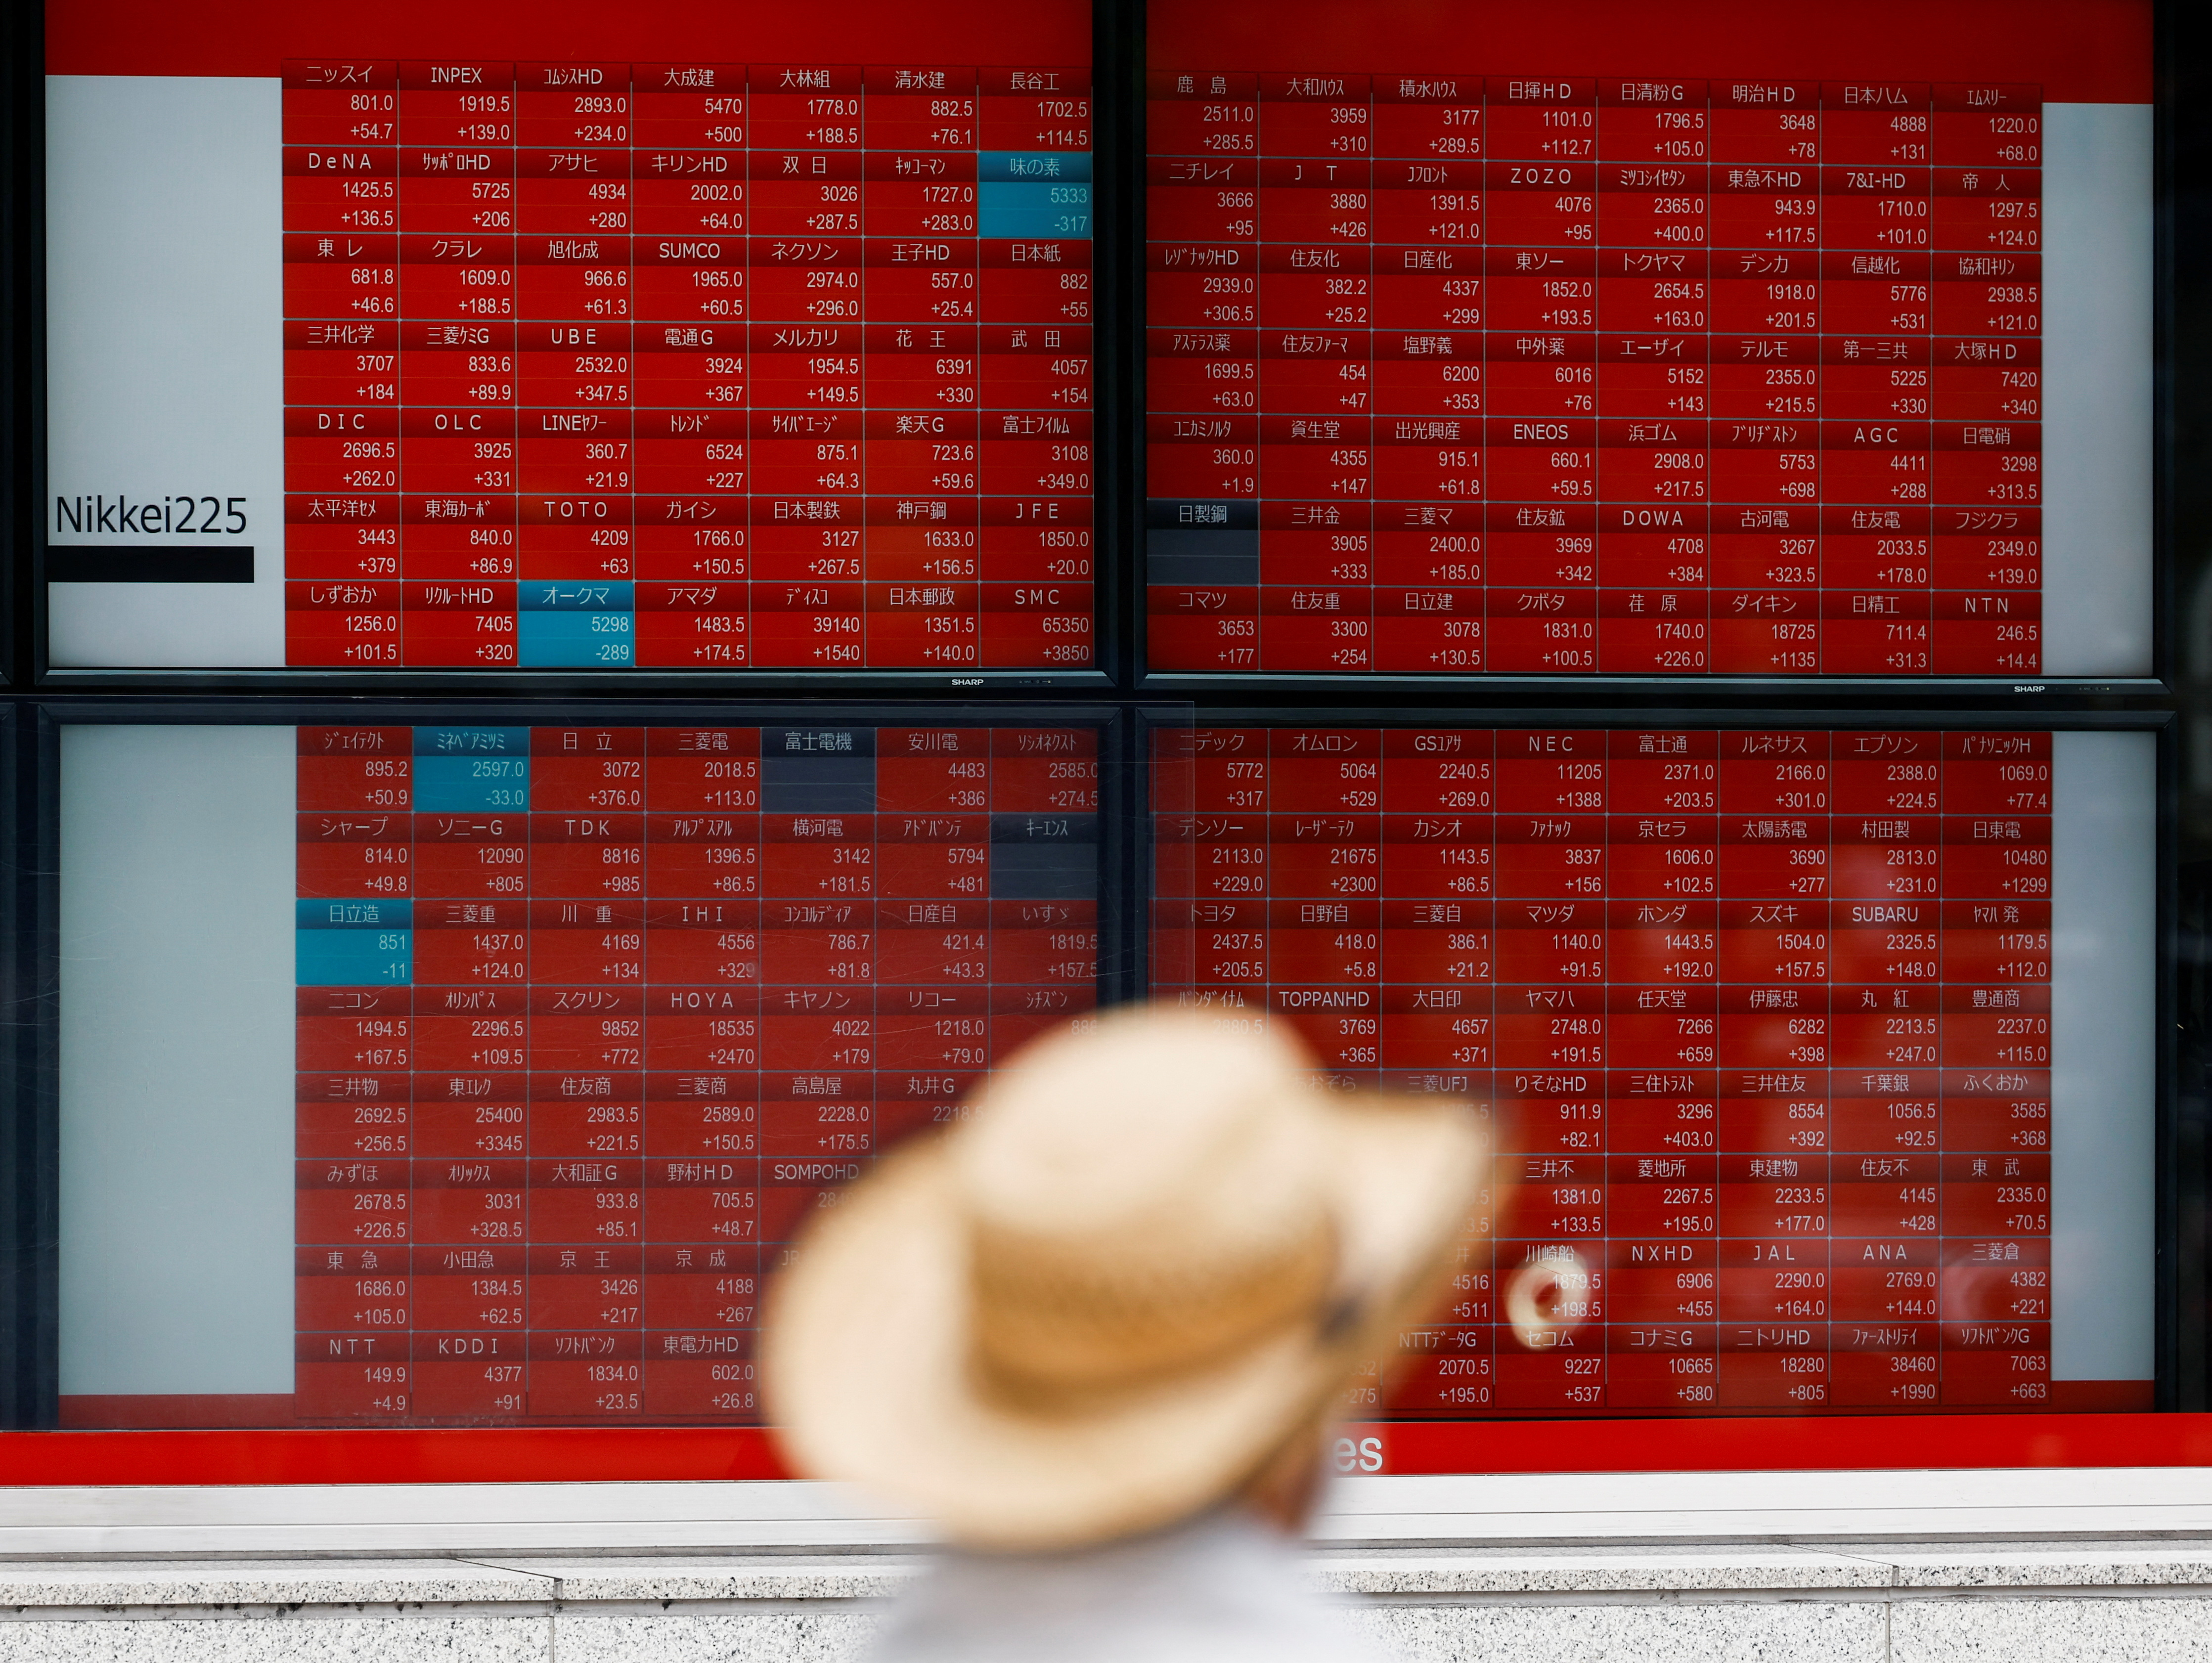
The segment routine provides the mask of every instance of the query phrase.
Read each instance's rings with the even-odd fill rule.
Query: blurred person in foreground
[[[763,1358],[769,1412],[797,1471],[866,1486],[936,1519],[952,1550],[891,1611],[871,1653],[877,1663],[1004,1660],[1348,1660],[1364,1648],[1303,1578],[1296,1545],[1320,1489],[1334,1402],[1364,1361],[1394,1351],[1396,1330],[1423,1315],[1443,1287],[1486,1166],[1486,1142],[1464,1105],[1413,1098],[1368,1102],[1316,1087],[1312,1060],[1289,1038],[1152,1007],[1117,1012],[1042,1037],[983,1086],[970,1116],[949,1134],[900,1150],[820,1214],[769,1298]]]

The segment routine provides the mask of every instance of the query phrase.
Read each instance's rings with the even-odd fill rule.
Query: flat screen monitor
[[[1095,1006],[1101,958],[1100,721],[1088,713],[998,715],[921,707],[854,721],[831,711],[783,715],[381,712],[264,725],[67,722],[58,734],[60,1421],[66,1427],[757,1423],[753,1345],[760,1294],[806,1216],[899,1138],[950,1121],[988,1070],[1027,1037]]]
[[[1386,723],[1337,713],[1218,719],[1155,735],[1153,992],[1234,1023],[1287,1026],[1331,1084],[1462,1097],[1486,1118],[1498,1156],[1491,1193],[1469,1217],[1449,1302],[1431,1324],[1401,1335],[1402,1384],[1361,1387],[1350,1408],[1413,1418],[2150,1409],[2154,1380],[2158,762],[2154,733],[1856,721],[1851,726],[1593,724],[1478,727],[1411,714]]]
[[[1146,21],[1144,501],[1148,667],[1170,683],[1251,677],[1978,677],[2008,683],[2153,673],[2154,192],[2151,8],[2147,0],[1856,0],[1784,11],[1728,0],[1660,7],[1592,0],[1550,6],[1157,3]]]
[[[1089,4],[886,4],[446,8],[416,1],[357,14],[271,3],[182,12],[121,0],[53,0],[46,25],[47,452],[42,580],[46,666],[58,671],[903,672],[1088,672],[1093,665],[1092,39]]]

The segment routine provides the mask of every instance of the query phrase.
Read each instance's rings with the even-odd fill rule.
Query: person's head
[[[1019,1052],[981,1091],[970,1117],[949,1135],[902,1149],[819,1214],[769,1299],[762,1363],[769,1415],[800,1472],[869,1485],[936,1517],[956,1543],[993,1549],[1068,1549],[1164,1526],[1239,1496],[1286,1524],[1301,1514],[1319,1478],[1322,1432],[1338,1395],[1363,1362],[1387,1350],[1439,1290],[1484,1174],[1485,1144],[1466,1106],[1434,1099],[1363,1100],[1320,1089],[1310,1058],[1281,1031],[1151,1007],[1073,1023]]]

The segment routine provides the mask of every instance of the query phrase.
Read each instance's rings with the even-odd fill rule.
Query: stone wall
[[[1387,1651],[1424,1663],[1942,1663],[2212,1661],[2212,1535],[2186,1539],[1960,1543],[1846,1542],[1316,1550],[1313,1575],[1353,1605],[1357,1619]],[[922,1569],[922,1561],[897,1552],[807,1554],[172,1559],[17,1558],[0,1563],[0,1663],[842,1663],[863,1648],[878,1605]]]

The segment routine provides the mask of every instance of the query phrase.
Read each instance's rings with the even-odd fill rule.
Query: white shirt
[[[1295,1544],[1240,1508],[1230,1508],[1158,1533],[1063,1555],[990,1556],[951,1552],[892,1607],[867,1655],[870,1663],[1362,1663],[1378,1656],[1346,1622],[1342,1611],[1309,1586]]]

